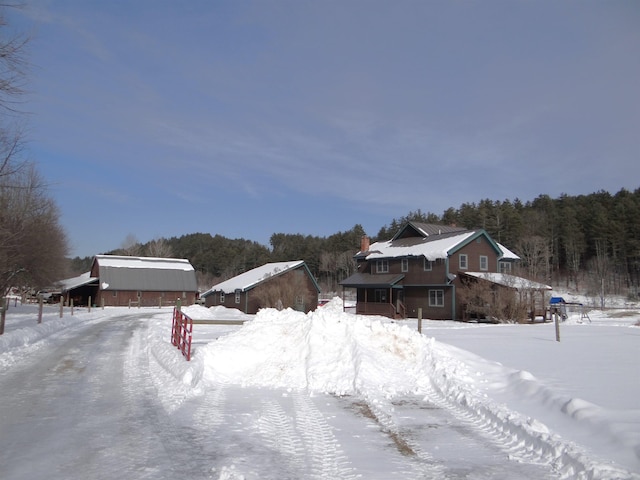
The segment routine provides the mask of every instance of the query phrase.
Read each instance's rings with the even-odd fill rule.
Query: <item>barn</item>
[[[94,305],[113,306],[147,306],[174,305],[178,298],[184,306],[195,303],[198,293],[195,270],[187,259],[106,255],[95,255],[90,271],[78,277],[62,281],[62,292],[67,304],[73,299],[75,305],[86,305],[90,300]]]

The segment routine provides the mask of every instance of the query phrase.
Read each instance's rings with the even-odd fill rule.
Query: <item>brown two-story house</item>
[[[467,230],[462,228],[414,222],[409,222],[390,240],[370,244],[366,236],[356,257],[358,272],[341,282],[343,288],[357,288],[357,301],[356,312],[360,314],[383,315],[392,318],[417,317],[420,308],[424,318],[437,319],[464,319],[464,307],[456,296],[456,290],[460,288],[466,273],[473,273],[477,277],[479,273],[508,275],[519,257],[505,247],[497,243],[483,230]]]

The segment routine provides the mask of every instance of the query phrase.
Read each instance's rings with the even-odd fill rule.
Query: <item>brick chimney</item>
[[[361,238],[361,243],[360,252],[366,252],[369,250],[370,244],[370,240],[368,236],[367,235],[363,235]]]

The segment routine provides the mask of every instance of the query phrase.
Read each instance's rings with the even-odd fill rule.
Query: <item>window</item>
[[[500,273],[511,273],[511,269],[512,265],[511,262],[506,262],[502,261],[500,262],[499,263],[499,269]]]
[[[480,270],[486,271],[487,269],[488,271],[488,257],[484,255],[480,255]]]
[[[375,302],[380,303],[386,303],[387,301],[387,290],[385,289],[376,289],[375,292]]]
[[[428,260],[425,256],[424,261],[424,265],[423,267],[425,271],[432,271],[433,267],[433,261]]]
[[[236,290],[235,293],[235,303],[238,304],[240,303],[241,296],[241,292],[240,290]]]
[[[379,273],[388,273],[389,271],[389,267],[388,260],[377,260],[376,265],[376,272]]]
[[[444,290],[429,290],[429,306],[432,307],[443,307],[444,305]]]
[[[466,254],[460,254],[459,257],[459,268],[464,270],[468,269],[468,255]]]
[[[407,258],[403,258],[401,261],[401,271],[404,272],[408,272],[409,268],[409,259]]]
[[[225,294],[224,292],[220,292],[220,303],[223,304],[224,304],[225,300]]]

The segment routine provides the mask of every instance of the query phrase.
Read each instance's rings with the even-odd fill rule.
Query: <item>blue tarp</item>
[[[563,297],[551,297],[550,301],[549,303],[553,305],[554,304],[562,304],[566,303]]]

